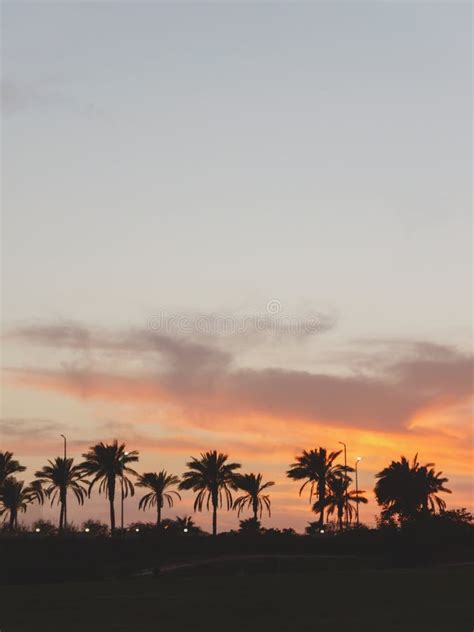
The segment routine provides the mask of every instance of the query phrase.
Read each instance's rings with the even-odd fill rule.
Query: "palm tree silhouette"
[[[234,471],[242,466],[237,463],[227,463],[228,455],[213,451],[202,453],[200,459],[193,457],[191,461],[187,463],[188,471],[184,473],[179,488],[185,490],[192,489],[197,495],[194,504],[194,510],[202,511],[205,501],[208,511],[212,504],[212,532],[215,537],[217,533],[217,508],[222,507],[224,495],[228,509],[232,508],[232,495],[230,489],[236,489]]]
[[[303,451],[303,453],[295,458],[296,462],[292,464],[287,472],[287,476],[294,480],[305,480],[299,491],[300,496],[306,486],[310,485],[310,495],[309,499],[311,503],[313,495],[316,495],[319,505],[319,524],[321,529],[324,523],[325,498],[328,485],[331,478],[346,471],[343,465],[333,465],[336,458],[340,455],[342,451],[331,452],[328,456],[326,448],[321,447],[317,450]]]
[[[115,508],[114,504],[115,498],[116,480],[119,476],[123,486],[123,496],[134,495],[134,487],[132,483],[125,473],[137,476],[137,472],[131,468],[126,464],[138,461],[138,451],[125,452],[125,444],[118,444],[117,439],[111,444],[105,444],[102,442],[90,447],[89,451],[82,455],[85,460],[80,466],[86,474],[93,477],[89,484],[88,494],[90,495],[95,483],[99,482],[99,494],[104,492],[109,502],[111,533],[115,531]]]
[[[23,481],[17,481],[14,477],[10,476],[4,480],[0,490],[0,516],[9,514],[9,529],[12,531],[17,528],[19,512],[26,512],[27,506],[33,502],[44,503],[44,494],[41,485],[39,481],[35,481],[26,487]]]
[[[71,490],[79,504],[82,505],[87,491],[83,484],[88,482],[83,480],[84,476],[84,471],[80,465],[73,465],[73,458],[68,458],[56,457],[53,461],[49,460],[48,464],[34,474],[41,484],[45,485],[45,493],[51,500],[51,506],[56,501],[60,506],[59,529],[60,533],[66,527],[67,519],[67,490]]]
[[[418,455],[415,456],[411,465],[406,457],[402,456],[399,461],[392,461],[390,465],[376,475],[377,481],[375,488],[376,501],[383,507],[382,516],[385,520],[397,515],[401,522],[415,518],[423,513],[434,513],[436,509],[443,510],[446,506],[445,501],[438,496],[438,492],[452,493],[443,485],[449,480],[441,476],[441,472],[436,473],[431,462],[422,466],[418,461]]]
[[[157,506],[157,519],[156,523],[158,527],[161,522],[161,513],[165,500],[170,508],[173,506],[174,496],[181,500],[180,494],[176,491],[168,489],[171,487],[179,484],[179,479],[176,475],[168,474],[164,469],[157,473],[145,473],[138,478],[137,486],[146,488],[152,490],[139,500],[139,509],[145,510],[149,507]]]
[[[446,509],[446,503],[443,498],[438,496],[438,492],[453,493],[443,485],[448,482],[448,478],[442,476],[442,472],[435,472],[434,465],[430,463],[420,467],[418,473],[418,479],[420,487],[422,499],[422,510],[426,513],[436,513],[436,508],[441,512]]]
[[[264,507],[267,509],[269,516],[271,516],[271,502],[269,496],[261,492],[275,484],[272,480],[262,484],[262,474],[256,474],[251,473],[242,475],[237,474],[235,477],[235,483],[237,488],[247,493],[235,499],[233,506],[234,509],[238,509],[238,518],[243,510],[247,506],[252,509],[255,521],[258,521],[258,513],[261,519]]]
[[[186,516],[180,517],[176,516],[174,523],[179,533],[197,534],[202,532],[200,528],[195,523],[191,516]]]
[[[350,477],[342,475],[333,476],[329,479],[327,493],[324,502],[327,512],[328,517],[336,511],[339,530],[342,531],[343,527],[343,520],[345,507],[349,521],[351,521],[355,510],[352,504],[364,503],[365,505],[368,502],[366,498],[362,496],[365,492],[361,490],[349,490],[349,486],[351,481]],[[320,512],[321,508],[321,503],[318,499],[313,506],[313,511]]]
[[[26,470],[26,467],[21,465],[17,460],[13,459],[13,453],[6,451],[4,452],[0,452],[0,486],[2,485],[6,478],[16,473],[21,472]]]

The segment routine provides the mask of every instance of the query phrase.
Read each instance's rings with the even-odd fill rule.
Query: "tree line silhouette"
[[[180,490],[191,490],[195,493],[194,511],[212,511],[212,534],[217,535],[217,513],[222,508],[238,510],[238,518],[245,509],[249,509],[254,516],[248,521],[258,525],[265,509],[271,516],[271,501],[267,490],[275,484],[272,480],[264,482],[261,473],[240,474],[241,463],[229,462],[228,455],[213,450],[191,458],[181,478],[164,470],[140,474],[130,466],[139,460],[139,451],[126,451],[124,444],[116,440],[109,444],[97,443],[82,455],[84,460],[76,465],[73,458],[57,457],[35,473],[35,479],[28,484],[16,478],[17,474],[26,470],[10,451],[0,452],[0,512],[12,532],[18,528],[18,515],[34,503],[43,504],[46,499],[59,506],[59,533],[67,528],[68,492],[72,494],[81,506],[95,488],[108,499],[111,533],[116,530],[115,502],[118,488],[123,507],[124,498],[135,495],[135,486],[147,491],[137,504],[140,510],[156,509],[156,525],[161,525],[163,506],[173,507],[175,501],[181,500]],[[352,525],[359,504],[368,502],[362,490],[351,488],[353,468],[336,462],[342,451],[327,452],[324,447],[301,452],[285,474],[289,479],[302,482],[299,494],[309,489],[309,501],[314,512],[318,514],[318,528],[323,529],[325,517],[335,515],[339,531]],[[416,455],[411,463],[403,456],[376,474],[375,497],[381,508],[381,519],[385,521],[398,520],[400,524],[420,517],[444,511],[447,505],[438,493],[451,493],[445,486],[448,480],[435,470],[433,462],[421,466]],[[190,527],[195,525],[189,517],[179,519],[188,522]],[[233,492],[242,492],[234,500]]]

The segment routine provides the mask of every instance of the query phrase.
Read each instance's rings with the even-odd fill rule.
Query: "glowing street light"
[[[36,529],[35,527],[35,532],[38,533],[40,532],[40,528],[38,526]]]
[[[90,527],[89,529],[88,527],[83,530],[87,533],[91,532],[90,531]]]
[[[183,529],[184,533],[188,533],[188,528],[185,528]]]
[[[136,530],[135,531],[138,533],[140,530],[138,527],[134,529]]]

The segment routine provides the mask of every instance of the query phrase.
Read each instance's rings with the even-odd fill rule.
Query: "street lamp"
[[[344,473],[345,493],[345,515],[346,529],[348,526],[348,501],[347,497],[348,491],[348,487],[347,464],[347,447],[345,443],[341,441],[337,442],[342,445],[343,445],[344,453],[344,467],[345,475]]]
[[[36,529],[35,527],[35,532],[38,533],[40,532],[40,528],[38,526]]]
[[[66,530],[67,524],[67,485],[65,485],[64,494],[64,507],[63,524],[64,530]],[[64,434],[60,434],[60,435],[63,439],[64,443],[64,470],[66,474],[66,470],[67,448],[67,440],[65,435]]]
[[[63,439],[64,443],[64,458],[66,461],[67,455],[67,439],[65,435],[64,434],[60,434],[60,435]]]
[[[83,530],[87,533],[91,532],[90,531],[90,528],[86,528]]]
[[[363,459],[359,456],[356,460],[355,466],[355,470],[356,492],[356,523],[358,527],[359,525],[359,507],[358,486],[358,466],[359,462]]]

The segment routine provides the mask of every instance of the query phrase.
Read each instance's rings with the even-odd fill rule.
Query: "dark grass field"
[[[0,632],[76,632],[207,631],[313,631],[388,631],[471,632],[473,628],[471,597],[472,587],[472,571],[468,566],[451,569],[356,571],[326,572],[298,574],[208,575],[147,577],[138,579],[95,582],[9,586],[0,587]]]

